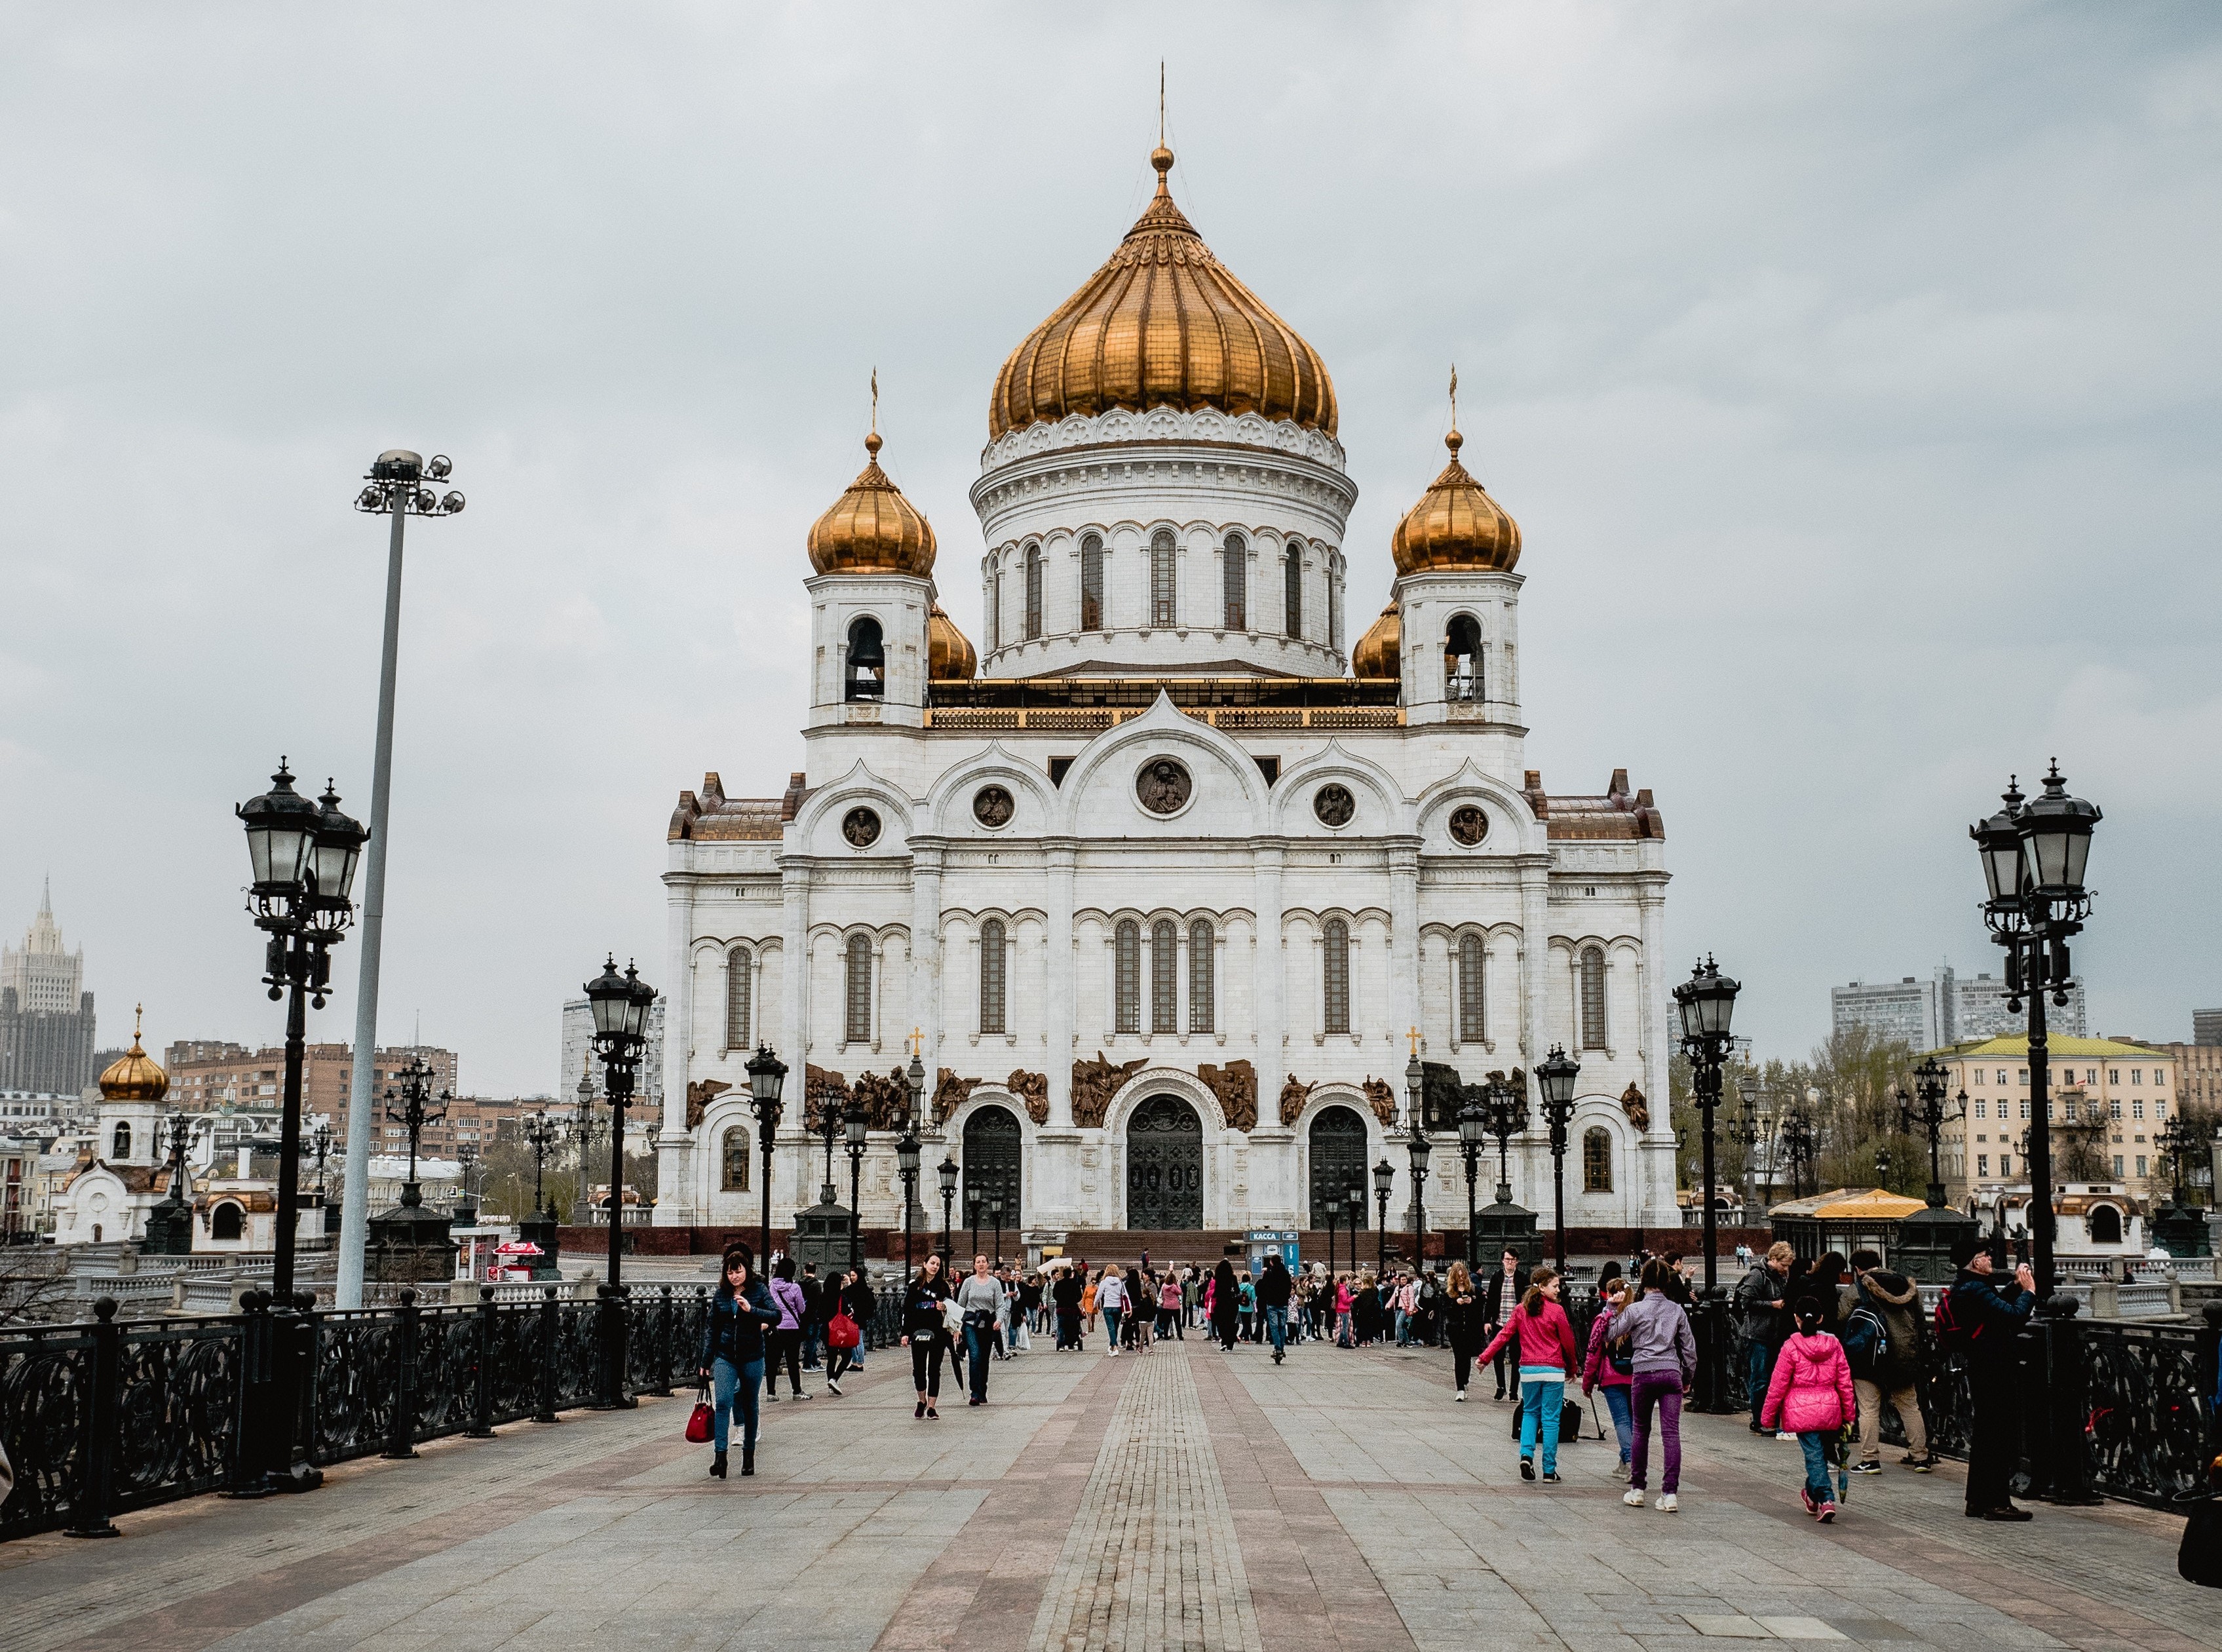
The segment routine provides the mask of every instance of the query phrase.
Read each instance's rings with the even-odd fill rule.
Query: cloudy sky
[[[367,461],[389,445],[452,454],[468,513],[414,530],[407,583],[382,1034],[454,1045],[474,1090],[530,1093],[556,1082],[558,1004],[612,947],[661,970],[663,827],[677,791],[717,769],[731,793],[775,793],[801,758],[804,531],[856,471],[875,365],[890,469],[939,531],[946,606],[978,638],[977,529],[965,500],[1001,358],[1104,258],[1147,197],[1159,59],[1168,65],[1177,197],[1221,257],[1324,354],[1360,503],[1349,529],[1354,615],[1386,596],[1390,529],[1440,464],[1445,376],[1458,363],[1467,460],[1523,525],[1529,760],[1556,791],[1597,791],[1616,765],[1655,790],[1669,826],[1675,954],[1708,947],[1748,983],[1741,1027],[1786,1056],[1825,1035],[1830,982],[1991,965],[1965,825],[2051,755],[2106,811],[2085,944],[2096,1030],[2183,1038],[2193,1006],[2221,1002],[2217,541],[2222,200],[2222,14],[2203,5],[1857,4],[1053,8],[543,4],[349,8],[14,5],[0,22],[0,424],[16,478],[0,533],[0,931],[20,932],[47,874],[114,1042],[143,997],[150,1038],[271,1039],[232,813],[283,752],[367,809],[385,534],[348,507]],[[354,948],[311,1036],[349,1036]]]

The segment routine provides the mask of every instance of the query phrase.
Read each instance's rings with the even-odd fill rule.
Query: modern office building
[[[2194,1032],[2193,1043],[2210,1046],[2222,1046],[2222,1008],[2195,1009],[2193,1014]]]
[[[2026,1009],[2010,1011],[2004,978],[1985,970],[1968,977],[1943,964],[1925,981],[1911,975],[1889,983],[1854,982],[1831,989],[1831,1027],[1834,1033],[1864,1026],[1880,1039],[1902,1040],[1918,1050],[2026,1032]],[[2049,1007],[2050,1031],[2064,1036],[2084,1037],[2087,1030],[2084,983],[2072,976],[2066,986],[2067,1005]]]

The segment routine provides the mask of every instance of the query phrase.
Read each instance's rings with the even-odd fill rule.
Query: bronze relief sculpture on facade
[[[1647,1099],[1638,1086],[1632,1081],[1620,1098],[1620,1103],[1625,1115],[1638,1129],[1648,1131],[1650,1126],[1650,1116]]]
[[[1170,758],[1158,758],[1145,767],[1137,779],[1137,795],[1144,808],[1163,816],[1177,813],[1189,801],[1193,785],[1188,771],[1180,763]]]
[[[1246,1059],[1235,1059],[1222,1067],[1208,1064],[1200,1065],[1197,1070],[1198,1077],[1216,1096],[1229,1127],[1246,1133],[1254,1129],[1258,1122],[1257,1082],[1254,1065]]]
[[[1031,1072],[1020,1069],[1012,1071],[1006,1082],[1006,1086],[1013,1095],[1021,1100],[1028,1115],[1038,1127],[1047,1124],[1049,1114],[1048,1079],[1045,1074]]]
[[[1368,1077],[1360,1087],[1371,1108],[1379,1122],[1385,1127],[1393,1125],[1396,1120],[1397,1106],[1393,1089],[1384,1079]]]
[[[1303,1084],[1291,1072],[1286,1077],[1278,1097],[1278,1114],[1280,1123],[1285,1127],[1293,1125],[1301,1115],[1315,1085]]]
[[[938,1125],[945,1121],[968,1099],[972,1091],[982,1080],[959,1077],[952,1068],[940,1067],[938,1071],[936,1085],[932,1096],[931,1108],[932,1122]]]
[[[1121,1086],[1148,1064],[1146,1057],[1124,1064],[1109,1064],[1099,1050],[1093,1060],[1075,1060],[1072,1071],[1072,1109],[1075,1126],[1085,1128],[1100,1128],[1105,1121],[1111,1101]]]

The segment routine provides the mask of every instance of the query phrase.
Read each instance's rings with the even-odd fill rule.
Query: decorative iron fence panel
[[[401,1332],[399,1310],[380,1309],[328,1313],[321,1316],[317,1336],[308,1451],[310,1461],[324,1466],[384,1450],[392,1432]]]
[[[2079,1327],[2087,1378],[2088,1412],[2085,1429],[2087,1462],[2093,1489],[2109,1496],[2160,1506],[2206,1486],[2204,1443],[2213,1423],[2205,1396],[2212,1392],[2212,1381],[2200,1382],[2200,1334],[2187,1327],[2093,1323]]]
[[[133,1324],[122,1330],[114,1511],[135,1509],[216,1489],[223,1484],[232,1461],[238,1422],[242,1339],[237,1321],[210,1320]]]
[[[474,1416],[480,1335],[478,1310],[473,1308],[453,1307],[422,1311],[417,1328],[415,1367],[410,1385],[414,1420],[412,1443],[459,1433],[469,1427]]]
[[[599,1310],[599,1302],[560,1302],[556,1304],[557,1331],[555,1354],[555,1410],[571,1409],[592,1403],[599,1395],[601,1347],[598,1329]]]
[[[94,1345],[93,1327],[82,1325],[14,1331],[0,1341],[0,1436],[11,1459],[15,1477],[14,1491],[0,1506],[0,1539],[61,1527],[71,1519],[78,1481],[78,1457],[89,1419]]]

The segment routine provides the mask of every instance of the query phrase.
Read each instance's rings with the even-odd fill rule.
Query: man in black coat
[[[1952,1257],[1959,1271],[1948,1298],[1953,1329],[1942,1346],[1946,1356],[1964,1358],[1969,1375],[1972,1417],[1964,1512],[1968,1517],[1999,1522],[2027,1521],[2033,1517],[2011,1502],[2010,1480],[2019,1451],[2018,1336],[2035,1307],[2034,1280],[2027,1263],[2018,1265],[2011,1282],[1998,1278],[1989,1250],[1972,1237],[1955,1241]]]
[[[829,1317],[825,1299],[824,1283],[819,1277],[815,1265],[806,1263],[798,1285],[804,1298],[805,1309],[801,1327],[803,1369],[819,1369],[819,1349],[823,1343],[825,1323]]]
[[[1520,1278],[1522,1253],[1509,1247],[1501,1253],[1499,1269],[1490,1276],[1482,1290],[1483,1341],[1492,1339],[1519,1301],[1524,1287]],[[1494,1398],[1500,1402],[1507,1397],[1508,1362],[1512,1356],[1509,1348],[1499,1353],[1494,1362],[1497,1391]]]
[[[1057,1317],[1057,1351],[1063,1351],[1069,1347],[1077,1351],[1082,1347],[1080,1331],[1081,1306],[1085,1288],[1075,1267],[1069,1266],[1058,1270],[1050,1293]]]

